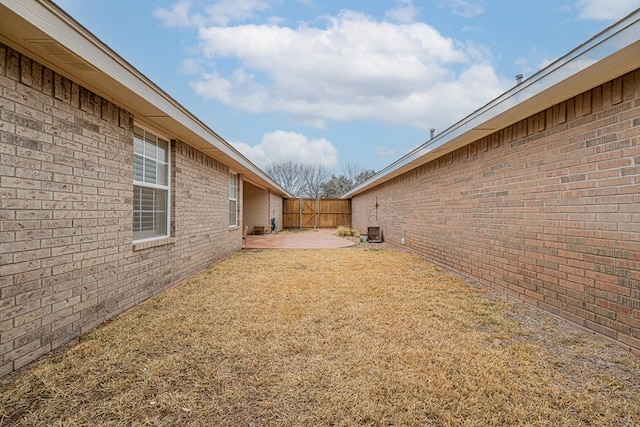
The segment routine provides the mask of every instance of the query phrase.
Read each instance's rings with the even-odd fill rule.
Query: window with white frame
[[[169,150],[170,146],[169,141],[135,125],[134,130],[134,175],[133,182],[134,186],[133,205],[133,239],[137,241],[164,237],[168,236],[170,213],[169,207],[170,189],[170,159]]]
[[[238,175],[231,173],[229,176],[229,227],[238,226]]]

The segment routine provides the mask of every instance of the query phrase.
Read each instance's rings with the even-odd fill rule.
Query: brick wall
[[[172,141],[172,237],[159,243],[132,245],[133,115],[0,43],[0,376],[7,374],[98,325],[105,320],[146,299],[241,247],[241,229],[228,229],[228,167],[179,141]]]
[[[635,71],[559,104],[411,171],[353,199],[354,228],[363,230],[375,220],[377,196],[379,222],[386,241],[400,245],[403,237],[407,248],[442,266],[478,280],[613,339],[635,350],[640,350],[640,71]]]

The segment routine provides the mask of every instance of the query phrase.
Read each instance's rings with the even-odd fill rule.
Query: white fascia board
[[[631,14],[500,96],[385,168],[367,181],[342,196],[344,199],[352,197],[443,155],[459,147],[470,143],[556,104],[625,73],[640,67],[640,8]],[[615,53],[623,53],[609,63],[603,64],[607,58],[614,58]],[[625,62],[616,66],[615,60]]]

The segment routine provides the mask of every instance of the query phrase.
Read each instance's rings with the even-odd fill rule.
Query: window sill
[[[174,239],[170,237],[163,238],[154,240],[139,242],[138,243],[134,242],[133,245],[133,251],[138,251],[148,249],[155,247],[162,246],[174,243]]]

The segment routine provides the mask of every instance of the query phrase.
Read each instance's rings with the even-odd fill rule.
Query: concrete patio
[[[356,244],[352,241],[343,237],[337,236],[336,229],[329,228],[325,229],[284,230],[276,234],[248,235],[243,243],[243,249],[267,249],[271,248],[288,249],[309,249],[332,248],[350,247]]]

